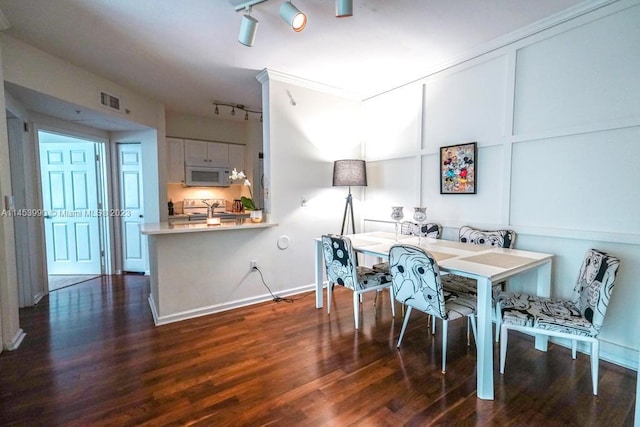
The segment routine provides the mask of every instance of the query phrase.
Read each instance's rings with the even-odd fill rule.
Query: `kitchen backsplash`
[[[242,195],[249,197],[248,191],[243,185],[237,184],[222,188],[216,187],[183,187],[182,184],[167,184],[168,199],[174,203],[174,210],[176,215],[182,213],[183,206],[182,203],[184,199],[224,199],[230,204],[234,199],[239,199]]]

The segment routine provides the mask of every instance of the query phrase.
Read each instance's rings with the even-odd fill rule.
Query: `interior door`
[[[119,216],[122,236],[123,271],[132,272],[144,272],[146,268],[146,259],[147,255],[146,240],[140,230],[140,224],[144,221],[141,158],[141,146],[137,143],[119,143],[118,148],[118,166],[120,202],[120,209],[114,213]]]
[[[101,274],[101,247],[100,240],[97,181],[97,167],[95,142],[75,140],[71,142],[40,142],[40,160],[43,197],[43,207],[45,211],[45,237],[48,274]]]

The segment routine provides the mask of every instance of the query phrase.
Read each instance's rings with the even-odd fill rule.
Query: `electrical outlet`
[[[250,263],[250,270],[258,269],[257,268],[257,261],[255,260],[251,260]]]

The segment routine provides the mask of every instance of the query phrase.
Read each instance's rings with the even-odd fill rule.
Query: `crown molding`
[[[352,100],[362,100],[363,96],[349,91],[299,77],[295,76],[271,69],[266,68],[256,76],[256,77],[259,82],[263,84],[267,83],[272,80],[295,85],[309,89]]]

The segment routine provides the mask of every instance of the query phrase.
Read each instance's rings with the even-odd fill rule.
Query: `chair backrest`
[[[459,231],[459,241],[461,242],[474,244],[500,247],[505,248],[513,248],[515,243],[516,235],[514,231],[505,229],[503,230],[482,230],[467,226],[462,226]]]
[[[406,235],[412,235],[417,236],[434,238],[438,239],[441,238],[442,232],[442,228],[440,224],[436,223],[424,223],[421,227],[416,223],[410,221],[406,221],[401,224],[401,234]]]
[[[323,252],[327,277],[330,282],[338,284],[354,290],[360,289],[357,273],[357,261],[350,239],[346,237],[334,235],[322,235]]]
[[[389,253],[389,270],[392,277],[392,283],[394,290],[395,298],[400,302],[442,319],[447,319],[448,315],[445,306],[444,294],[438,266],[433,256],[421,248],[411,245],[393,245]]]
[[[590,249],[586,254],[579,272],[575,289],[576,296],[574,301],[583,316],[590,321],[596,330],[600,331],[609,302],[620,263],[619,259],[604,252],[593,249]]]

